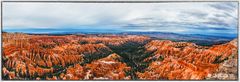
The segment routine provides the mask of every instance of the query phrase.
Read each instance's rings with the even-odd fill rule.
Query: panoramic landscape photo
[[[2,29],[2,71],[2,80],[238,80],[238,6],[238,2],[181,2],[159,3],[51,3],[23,2],[3,2],[2,19],[3,24]]]

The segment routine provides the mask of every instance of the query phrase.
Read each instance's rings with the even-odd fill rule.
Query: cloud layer
[[[24,29],[67,29],[65,28],[74,29],[88,29],[92,31],[102,30],[131,31],[149,31],[164,32],[187,33],[197,33],[222,34],[232,34],[237,33],[237,29],[238,19],[237,17],[238,13],[238,6],[237,2],[203,2],[169,3],[13,3],[9,3],[5,2],[7,3],[3,3],[3,30]]]

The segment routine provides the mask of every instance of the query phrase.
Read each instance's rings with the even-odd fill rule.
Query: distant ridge
[[[167,32],[114,32],[110,33],[98,32],[56,32],[54,33],[27,33],[25,34],[34,35],[50,35],[54,36],[71,35],[103,35],[138,35],[151,37],[152,39],[163,40],[181,41],[187,42],[191,42],[195,43],[199,45],[207,46],[211,45],[220,44],[231,41],[232,40],[238,36],[221,36],[211,35],[195,34],[182,34]],[[22,33],[24,33],[23,31]]]

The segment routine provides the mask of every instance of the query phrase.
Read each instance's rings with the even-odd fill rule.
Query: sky
[[[133,32],[169,32],[187,34],[225,34],[223,35],[232,34],[237,34],[238,18],[238,2],[192,2],[152,3],[26,3],[4,2],[3,5],[3,31],[10,32],[40,33],[68,32]]]

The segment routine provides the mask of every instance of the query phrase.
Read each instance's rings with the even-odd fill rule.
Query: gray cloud
[[[90,3],[86,4],[82,3],[45,3],[46,4],[38,3],[3,3],[3,14],[4,29],[10,29],[33,28],[75,28],[88,29],[88,28],[95,29],[110,29],[108,28],[123,30],[132,30],[130,31],[139,30],[153,31],[184,32],[193,32],[197,30],[214,30],[220,32],[226,32],[222,30],[234,31],[237,27],[237,3],[233,2],[210,2],[196,3],[191,3],[130,3],[126,3],[122,4],[118,3],[110,4],[112,3]]]
[[[221,10],[228,11],[234,11],[236,9],[237,5],[237,3],[223,2],[224,3],[210,4],[211,7]]]

